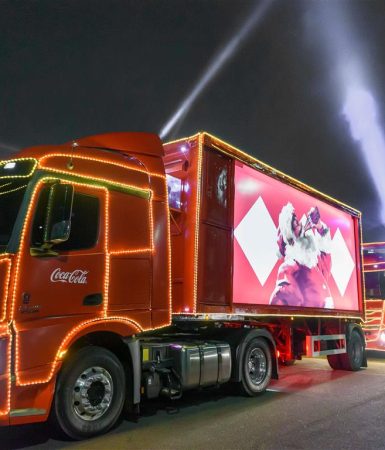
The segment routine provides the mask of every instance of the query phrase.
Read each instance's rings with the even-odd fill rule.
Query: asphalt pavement
[[[158,449],[193,449],[218,450],[253,449],[269,450],[292,449],[355,449],[385,449],[385,358],[370,356],[369,367],[358,372],[332,371],[325,359],[304,359],[293,366],[281,368],[280,380],[272,382],[268,391],[258,398],[247,398],[233,395],[223,389],[213,389],[188,393],[183,399],[176,401],[163,400],[144,404],[137,423],[124,419],[108,434],[88,441],[76,442],[59,440],[52,436],[51,431],[45,424],[29,425],[0,429],[0,449],[58,449],[62,448],[81,449]]]

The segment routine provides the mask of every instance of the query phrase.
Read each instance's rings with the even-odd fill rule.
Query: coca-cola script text
[[[71,272],[66,272],[61,270],[61,268],[56,268],[52,273],[50,278],[51,282],[58,282],[76,284],[87,284],[87,277],[88,271],[77,269]]]

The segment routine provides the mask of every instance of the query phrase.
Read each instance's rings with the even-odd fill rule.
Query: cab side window
[[[97,243],[99,231],[99,198],[81,193],[75,191],[74,195],[71,219],[71,228],[70,235],[68,240],[54,246],[55,251],[69,251],[93,248]],[[41,246],[43,243],[43,232],[48,200],[49,185],[42,190],[35,214],[32,233],[32,246]]]

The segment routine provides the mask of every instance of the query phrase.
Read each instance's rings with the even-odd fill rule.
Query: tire
[[[342,368],[345,370],[354,371],[358,371],[362,367],[364,360],[364,354],[365,348],[364,343],[358,331],[353,330],[348,341],[347,346],[347,353],[341,355]]]
[[[113,353],[103,348],[94,346],[83,348],[70,357],[69,361],[65,364],[58,378],[51,417],[57,428],[73,439],[78,440],[98,435],[106,432],[116,423],[122,411],[126,395],[126,380],[123,366]]]
[[[241,378],[240,387],[242,393],[248,396],[255,396],[264,392],[269,384],[271,379],[272,371],[272,358],[270,349],[268,343],[262,338],[254,338],[247,343],[241,358]]]
[[[363,340],[357,330],[353,330],[351,333],[347,343],[347,352],[343,354],[335,355],[329,355],[327,356],[329,364],[333,369],[337,370],[358,371],[362,366],[364,362],[364,354],[365,348]]]
[[[340,359],[340,355],[327,355],[328,362],[330,367],[335,370],[342,370],[342,367]]]
[[[332,369],[337,370],[341,370],[342,368],[341,362],[340,359],[340,355],[336,354],[338,355],[327,355],[327,359],[329,364]]]

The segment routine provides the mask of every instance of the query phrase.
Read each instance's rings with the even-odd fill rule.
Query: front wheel
[[[73,355],[65,365],[59,376],[55,393],[52,417],[57,426],[67,435],[74,439],[85,439],[106,432],[114,425],[121,413],[125,399],[125,373],[122,365],[116,356],[111,352],[102,347],[84,347]]]
[[[242,355],[241,368],[241,389],[243,393],[249,396],[255,396],[265,391],[270,382],[272,373],[272,358],[269,346],[263,338],[255,338],[248,342]]]

